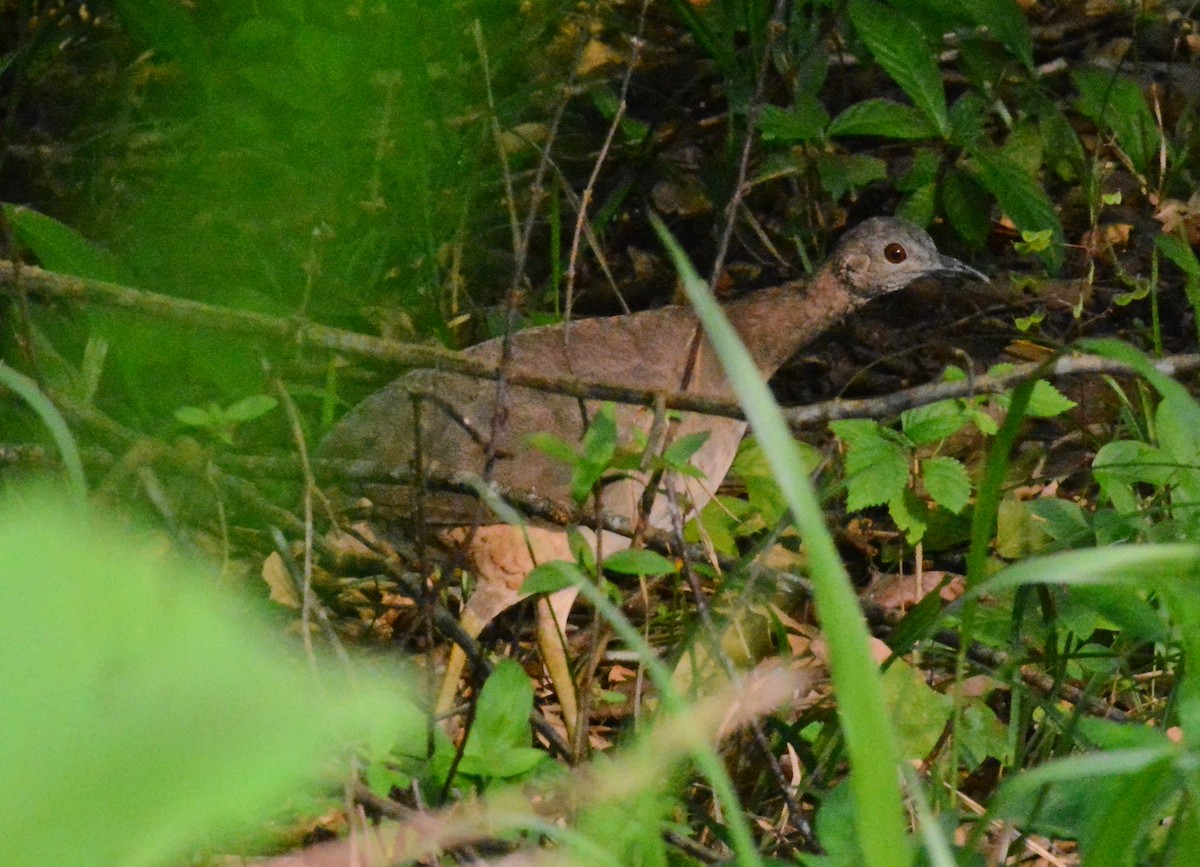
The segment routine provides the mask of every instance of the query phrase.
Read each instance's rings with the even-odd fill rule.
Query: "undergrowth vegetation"
[[[366,863],[759,864],[1190,864],[1200,857],[1200,686],[1200,414],[1194,372],[1200,368],[1200,13],[1193,2],[978,0],[484,2],[0,0],[0,623],[11,657],[0,678],[0,861],[24,864],[166,864],[295,853],[318,844]],[[573,739],[533,648],[531,603],[513,608],[473,641],[456,619],[477,578],[418,531],[401,539],[338,515],[332,490],[347,479],[395,480],[414,468],[319,464],[315,446],[349,408],[409,366],[461,364],[450,351],[529,326],[674,303],[695,305],[752,427],[725,482],[698,515],[607,553],[571,529],[573,559],[539,565],[522,588],[533,597],[579,588],[568,650],[583,713]],[[877,214],[902,215],[993,278],[986,284],[915,286],[873,304],[802,350],[765,388],[713,302],[810,275],[842,229]],[[484,501],[501,523],[605,526],[599,493],[634,471],[665,480],[704,476],[691,462],[705,437],[631,437],[601,408],[578,443],[544,435],[535,447],[571,468],[571,503],[553,504],[473,478],[416,478]],[[456,642],[471,660],[455,726],[433,717],[436,676]]]

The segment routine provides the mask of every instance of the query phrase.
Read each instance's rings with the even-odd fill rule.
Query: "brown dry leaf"
[[[1111,223],[1097,226],[1085,233],[1080,240],[1080,244],[1089,256],[1096,257],[1112,249],[1126,247],[1133,225],[1125,223]]]
[[[915,574],[881,576],[866,593],[867,598],[888,611],[904,613],[936,588],[946,578],[948,573],[937,571],[930,571],[923,573],[919,582]],[[952,602],[961,596],[965,589],[964,578],[959,575],[953,575],[941,589],[940,596],[943,601]]]
[[[270,592],[269,596],[270,600],[279,604],[296,609],[301,608],[301,602],[291,577],[283,563],[282,559],[277,552],[273,552],[264,560],[260,573]]]
[[[1176,234],[1182,229],[1189,244],[1194,245],[1200,245],[1200,189],[1185,203],[1177,199],[1168,199],[1154,216],[1161,223],[1165,234]]]
[[[576,68],[576,75],[585,76],[601,68],[611,65],[621,64],[622,58],[620,54],[597,39],[591,39],[585,47]]]

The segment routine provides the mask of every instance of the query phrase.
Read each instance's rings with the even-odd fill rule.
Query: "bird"
[[[399,377],[352,408],[326,435],[318,456],[370,462],[386,471],[411,472],[418,452],[426,476],[447,477],[460,471],[484,475],[496,483],[566,505],[571,503],[572,466],[533,446],[531,434],[548,433],[567,443],[579,443],[604,402],[547,392],[443,370],[419,369]],[[940,252],[924,229],[897,217],[874,217],[845,232],[826,261],[807,278],[750,293],[725,305],[725,313],[766,379],[804,345],[872,299],[895,292],[918,278],[959,276],[987,282],[982,272]],[[504,360],[509,375],[574,377],[583,382],[728,400],[735,396],[691,306],[673,305],[644,311],[544,325],[489,340],[465,350],[467,357],[494,365]],[[537,564],[574,558],[566,529],[544,523],[515,526],[499,520],[483,503],[465,493],[422,491],[420,512],[441,545],[462,552],[477,586],[464,605],[459,624],[473,638],[496,616],[521,599],[521,583]],[[697,474],[681,474],[672,482],[687,515],[698,513],[727,474],[748,425],[739,419],[685,411],[674,419],[669,434],[674,439],[705,431],[708,437],[691,458]],[[565,651],[565,623],[577,592],[571,587],[538,600],[535,629],[539,651],[557,695],[568,735],[574,738],[578,705]],[[354,492],[372,501],[372,522],[400,532],[411,525],[417,495],[411,484],[363,484]],[[633,472],[602,489],[599,502],[605,511],[631,520],[638,517],[649,474]],[[643,405],[615,404],[614,415],[622,443],[650,436],[656,412]],[[444,716],[452,709],[466,656],[455,644],[435,707]],[[671,503],[659,488],[644,516],[652,527],[669,528]],[[629,545],[630,539],[602,530],[599,541],[606,555]],[[598,544],[595,532],[579,528],[590,545]],[[412,396],[422,395],[418,419]]]

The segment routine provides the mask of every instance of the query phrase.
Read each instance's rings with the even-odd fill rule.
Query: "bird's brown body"
[[[579,399],[441,371],[423,370],[403,376],[364,401],[343,419],[322,445],[323,455],[371,461],[388,470],[410,470],[416,452],[412,393],[422,393],[420,436],[423,471],[432,476],[464,471],[483,474],[492,455],[490,477],[502,485],[568,504],[572,467],[530,446],[528,435],[545,431],[571,443],[581,439],[600,402]],[[754,293],[729,305],[725,311],[766,378],[797,350],[861,305],[923,276],[954,273],[983,277],[963,264],[938,253],[925,232],[900,220],[880,218],[862,223],[843,238],[828,261],[809,279]],[[734,394],[691,308],[670,307],[643,312],[542,327],[511,335],[506,370],[512,374],[577,377],[580,381],[728,399]],[[482,586],[469,603],[464,628],[473,633],[516,599],[521,581],[536,562],[570,557],[564,532],[552,527],[523,532],[497,523],[480,502],[464,495],[429,491],[423,495],[425,520],[451,530],[441,535],[449,544],[465,544]],[[742,420],[685,412],[669,430],[672,438],[707,430],[710,437],[692,459],[704,478],[679,479],[685,508],[698,511],[727,473],[746,428]],[[383,520],[411,525],[412,491],[402,486],[376,485],[364,489]],[[647,479],[634,477],[604,488],[603,506],[628,519],[636,516]],[[636,427],[648,434],[654,420],[651,408],[621,403],[616,412],[618,432],[628,441]],[[499,338],[466,350],[475,359],[500,364],[503,345]],[[666,497],[658,495],[648,517],[652,526],[667,527]],[[627,541],[606,542],[607,551]]]

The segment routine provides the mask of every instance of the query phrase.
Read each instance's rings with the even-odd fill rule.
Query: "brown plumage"
[[[330,433],[321,446],[322,456],[374,461],[384,469],[410,470],[415,452],[411,392],[422,392],[421,436],[424,471],[430,476],[462,471],[484,474],[492,430],[496,431],[492,480],[568,504],[572,468],[529,446],[527,436],[544,431],[571,442],[579,441],[600,402],[506,385],[502,407],[497,407],[497,383],[443,371],[419,370],[401,377],[357,405]],[[801,347],[869,300],[896,290],[921,277],[955,274],[987,279],[963,263],[939,253],[924,230],[897,218],[874,218],[845,233],[829,259],[810,278],[752,294],[727,306],[725,311],[766,378]],[[717,398],[734,396],[691,308],[677,306],[536,328],[512,335],[507,370],[515,374],[576,377],[583,381]],[[445,530],[439,536],[448,545],[463,544],[480,586],[467,604],[462,625],[474,635],[500,611],[517,601],[520,584],[536,562],[571,558],[564,531],[550,527],[516,528],[497,523],[483,505],[469,496],[441,492],[425,492],[425,520]],[[705,430],[710,437],[692,459],[705,478],[678,480],[687,506],[699,511],[727,473],[746,427],[744,421],[685,412],[669,431],[673,438]],[[574,728],[574,698],[564,660],[547,659],[556,643],[561,654],[561,629],[575,593],[566,591],[556,599],[554,617],[546,606],[540,607],[539,642],[555,683],[569,728]],[[367,485],[360,491],[375,503],[377,519],[397,527],[411,526],[412,490],[399,485]],[[603,508],[627,518],[635,518],[646,479],[632,478],[604,487]],[[635,426],[649,433],[654,413],[647,407],[619,404],[616,409],[618,431],[625,442]],[[496,338],[465,351],[476,360],[499,363],[503,346]],[[666,498],[659,494],[648,517],[652,525],[666,528]],[[462,659],[455,653],[441,704],[452,698]],[[606,533],[606,553],[629,542]]]

